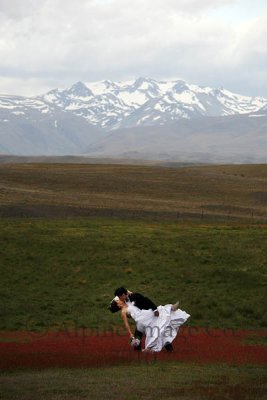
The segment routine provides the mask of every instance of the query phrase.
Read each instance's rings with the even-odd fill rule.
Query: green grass
[[[22,330],[29,329],[38,331],[86,328],[91,332],[110,330],[115,327],[123,329],[120,316],[111,314],[107,309],[115,288],[122,285],[145,294],[159,304],[180,300],[181,308],[192,314],[188,324],[194,326],[265,329],[267,325],[266,308],[267,227],[263,225],[266,221],[267,165],[194,167],[181,169],[137,166],[36,164],[32,165],[0,165],[0,216],[44,217],[42,218],[0,219],[0,330]],[[15,370],[0,373],[0,400],[27,400],[134,399],[241,400],[263,399],[266,392],[266,368],[255,366],[195,365],[170,362],[149,362],[136,365],[106,368],[80,369]],[[249,336],[249,343],[262,345],[266,344],[266,337]],[[5,343],[27,339],[7,338],[3,332],[0,342]],[[103,218],[87,218],[98,215]],[[108,219],[102,216],[118,217]]]
[[[0,375],[0,382],[1,386],[0,399],[7,400],[49,400],[77,400],[84,399],[101,400],[106,399],[113,400],[137,400],[141,399],[152,400],[171,400],[175,399],[188,400],[220,400],[224,399],[235,400],[258,400],[263,399],[267,389],[266,384],[267,372],[263,367],[237,366],[239,367],[222,365],[210,366],[205,366],[177,363],[152,363],[152,364],[132,366],[114,367],[98,369],[63,369],[6,371]]]
[[[256,226],[191,225],[165,222],[106,219],[68,219],[64,220],[26,219],[2,219],[0,223],[0,263],[1,267],[0,294],[1,309],[0,330],[14,330],[35,329],[43,331],[47,329],[58,329],[64,323],[71,329],[78,327],[85,327],[93,329],[110,329],[114,326],[121,326],[120,316],[111,314],[107,309],[115,288],[122,285],[147,295],[158,304],[164,304],[180,300],[181,308],[192,314],[189,325],[229,328],[266,328],[266,301],[267,231],[266,227]]]

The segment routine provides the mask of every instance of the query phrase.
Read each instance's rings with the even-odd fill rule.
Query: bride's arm
[[[124,308],[121,312],[122,318],[124,322],[126,329],[128,332],[130,336],[130,338],[133,338],[134,336],[130,327],[129,322],[128,324],[127,314],[127,310]]]

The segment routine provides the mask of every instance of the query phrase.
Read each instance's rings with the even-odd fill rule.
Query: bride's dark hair
[[[112,301],[109,306],[108,309],[113,313],[117,312],[121,309],[120,308],[117,303],[116,300],[112,300]]]

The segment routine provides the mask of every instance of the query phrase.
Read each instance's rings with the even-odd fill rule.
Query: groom
[[[156,317],[158,317],[159,313],[155,304],[148,298],[139,293],[128,291],[125,287],[121,287],[116,289],[114,293],[115,297],[110,304],[109,309],[113,314],[121,309],[118,306],[115,298],[118,297],[121,301],[126,302],[134,302],[135,306],[140,309],[144,309],[147,310],[151,309]],[[143,333],[135,329],[134,338],[141,340],[140,341],[140,345],[133,348],[135,349],[141,351],[141,341]],[[171,343],[167,343],[164,347],[165,347],[166,351],[172,352],[173,348]]]
[[[121,287],[117,289],[116,289],[114,293],[115,297],[117,297],[122,301],[127,303],[128,302],[134,302],[136,307],[147,310],[151,309],[154,311],[154,315],[157,316],[159,315],[157,308],[157,306],[148,298],[139,293],[133,292],[128,291],[125,287]],[[109,307],[110,311],[114,313],[120,310],[115,299],[113,299]]]

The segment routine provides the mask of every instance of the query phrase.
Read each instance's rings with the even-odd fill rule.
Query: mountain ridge
[[[147,126],[164,124],[182,118],[191,119],[203,116],[222,116],[255,112],[267,105],[267,99],[260,97],[252,97],[240,95],[221,88],[214,88],[189,84],[182,80],[164,81],[159,81],[149,78],[139,78],[132,81],[103,81],[87,83],[78,82],[68,89],[61,90],[55,89],[37,98],[47,104],[56,105],[65,110],[81,116],[93,125],[108,130],[138,126]]]
[[[219,163],[223,162],[236,163],[263,163],[267,162],[267,113],[262,116],[256,115],[237,115],[222,117],[204,117],[192,120],[181,120],[160,126],[153,126],[118,129],[109,133],[109,135],[89,145],[85,154],[91,157],[110,157],[167,161],[194,162],[206,162]]]
[[[0,154],[35,155],[72,155],[87,154],[94,157],[130,157],[157,159],[168,159],[182,158],[185,162],[187,156],[190,161],[190,154],[195,154],[201,160],[205,161],[207,157],[212,160],[230,160],[263,162],[267,154],[267,99],[260,97],[251,97],[239,95],[222,88],[217,89],[189,84],[182,80],[158,81],[148,78],[139,78],[135,80],[115,82],[108,80],[86,84],[80,81],[65,90],[54,89],[43,95],[32,97],[9,95],[0,95]]]

